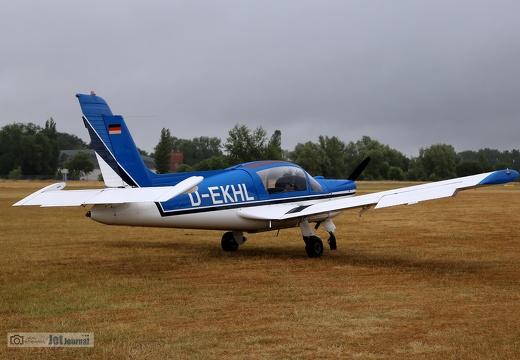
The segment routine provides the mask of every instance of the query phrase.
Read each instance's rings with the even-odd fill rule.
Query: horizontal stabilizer
[[[110,188],[86,190],[79,190],[61,191],[65,187],[65,183],[54,184],[46,187],[30,195],[14,204],[13,206],[38,206],[47,207],[70,206],[78,206],[100,204],[117,204],[128,203],[151,202],[163,202],[184,193],[195,191],[196,187],[204,178],[200,176],[192,176],[173,186],[137,188]]]

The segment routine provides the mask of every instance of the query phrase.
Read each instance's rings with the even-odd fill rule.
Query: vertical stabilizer
[[[107,186],[114,187],[124,186],[128,185],[134,187],[146,187],[152,185],[151,178],[152,173],[145,165],[122,116],[118,115],[113,115],[106,101],[93,93],[89,95],[83,94],[77,94],[83,114],[84,123],[88,131],[95,151],[98,157],[104,161],[100,163],[100,167]]]

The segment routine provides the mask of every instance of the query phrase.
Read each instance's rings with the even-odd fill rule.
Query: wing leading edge
[[[307,206],[301,206],[297,204],[283,204],[279,206],[266,206],[241,209],[238,214],[243,218],[255,220],[282,220],[330,213],[353,208],[368,208],[374,205],[375,209],[399,205],[410,204],[447,197],[454,196],[460,191],[490,185],[503,184],[516,180],[520,174],[516,171],[507,169],[498,171],[424,184],[392,190],[363,195],[330,200],[317,203]]]
[[[30,195],[14,204],[13,206],[36,206],[47,207],[70,206],[76,206],[100,204],[116,204],[146,202],[163,202],[184,193],[195,191],[199,183],[203,180],[203,176],[193,176],[182,181],[174,186],[131,188],[110,188],[87,190],[78,190],[62,191],[66,184],[64,182],[50,185]]]

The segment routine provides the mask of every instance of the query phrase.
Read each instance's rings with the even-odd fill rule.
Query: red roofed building
[[[172,173],[176,173],[177,171],[177,167],[183,164],[183,152],[178,152],[172,151],[170,155],[170,172]]]

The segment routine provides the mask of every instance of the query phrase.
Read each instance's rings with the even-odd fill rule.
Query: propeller
[[[350,180],[354,181],[359,177],[366,167],[370,161],[371,159],[370,157],[366,157],[356,168],[349,176],[347,179]]]

